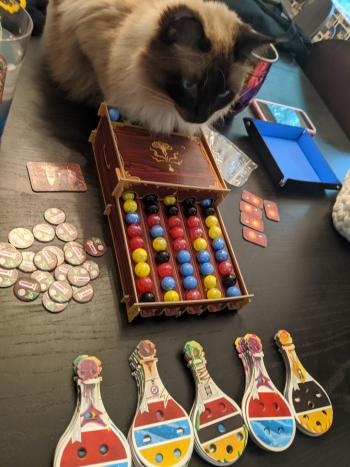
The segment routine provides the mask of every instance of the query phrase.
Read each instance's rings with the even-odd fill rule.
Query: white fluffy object
[[[342,188],[339,193],[335,202],[332,215],[333,223],[337,231],[349,241],[350,241],[350,171],[348,171],[343,184]]]

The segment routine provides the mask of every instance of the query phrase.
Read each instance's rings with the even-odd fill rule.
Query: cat
[[[176,131],[189,135],[198,133],[202,124],[215,122],[226,114],[239,94],[249,69],[248,58],[253,49],[268,44],[272,39],[255,32],[224,4],[217,1],[185,0],[51,0],[49,4],[44,43],[48,66],[53,78],[68,94],[71,99],[95,105],[104,100],[111,106],[117,107],[123,116],[129,121],[140,124],[154,132],[169,133]]]

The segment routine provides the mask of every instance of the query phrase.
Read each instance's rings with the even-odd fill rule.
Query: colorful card
[[[264,200],[264,206],[265,214],[268,219],[273,221],[278,222],[280,221],[280,217],[278,208],[276,203],[272,201]]]
[[[33,191],[40,192],[60,192],[69,191],[84,192],[88,190],[79,164],[75,163],[61,163],[39,162],[28,162],[27,167]]]
[[[264,225],[262,220],[250,215],[245,212],[241,212],[241,216],[240,220],[242,224],[255,230],[262,232],[264,231]]]
[[[243,238],[248,241],[255,244],[263,247],[267,247],[267,237],[264,233],[258,232],[248,227],[243,227]]]
[[[263,199],[251,193],[246,190],[245,189],[242,193],[242,200],[243,200],[251,204],[260,209],[264,208],[263,207]]]
[[[262,219],[262,210],[244,201],[240,201],[240,211],[244,212],[250,215],[252,215],[258,218],[258,219]]]

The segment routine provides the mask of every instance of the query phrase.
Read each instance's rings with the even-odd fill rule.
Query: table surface
[[[265,198],[277,201],[282,219],[280,223],[265,222],[269,246],[263,249],[243,241],[239,221],[239,202],[242,190],[234,188],[222,204],[223,217],[249,290],[256,295],[251,303],[240,311],[175,319],[163,317],[127,323],[125,311],[120,303],[121,296],[112,248],[99,261],[101,276],[95,283],[95,299],[87,305],[72,304],[61,314],[53,315],[44,311],[38,300],[31,304],[20,303],[13,295],[11,288],[0,290],[0,467],[47,467],[51,465],[56,444],[71,418],[75,404],[75,389],[72,382],[71,363],[78,354],[97,355],[104,363],[102,393],[107,412],[125,434],[133,418],[137,399],[136,387],[128,366],[128,357],[139,341],[149,337],[158,347],[160,374],[170,393],[189,411],[194,397],[194,384],[180,352],[187,339],[196,339],[205,346],[210,373],[219,386],[237,401],[241,401],[244,385],[243,369],[233,347],[234,338],[249,332],[257,333],[263,341],[267,368],[278,389],[284,386],[284,367],[273,341],[274,333],[282,327],[293,333],[299,355],[306,368],[327,389],[335,408],[334,426],[326,436],[316,440],[297,433],[294,444],[288,451],[277,455],[262,451],[250,441],[239,465],[253,467],[329,465],[348,466],[350,436],[350,245],[332,228],[331,211],[337,193],[279,189],[274,186],[246,137],[241,118],[237,117],[225,132],[260,165],[244,187]],[[69,220],[78,227],[82,237],[101,235],[111,247],[111,240],[103,210],[103,203],[88,137],[97,122],[96,113],[68,103],[49,81],[41,60],[40,41],[33,39],[23,67],[0,153],[0,241],[6,241],[9,230],[18,226],[31,227],[42,220],[42,213],[47,207],[58,206],[65,210]],[[350,143],[308,81],[294,63],[282,59],[273,68],[259,96],[305,108],[319,131],[316,141],[339,177],[343,178],[350,161]],[[26,168],[27,161],[75,162],[81,165],[88,187],[87,193],[34,193],[31,189]],[[203,466],[203,461],[194,453],[190,466]]]

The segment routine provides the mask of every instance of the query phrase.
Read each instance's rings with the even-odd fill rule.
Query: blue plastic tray
[[[337,190],[341,188],[341,183],[332,170],[311,137],[306,130],[302,128],[268,122],[255,119],[245,118],[244,121],[247,131],[252,140],[257,152],[262,158],[275,183],[280,186],[297,183],[298,184],[311,184],[325,188]]]

